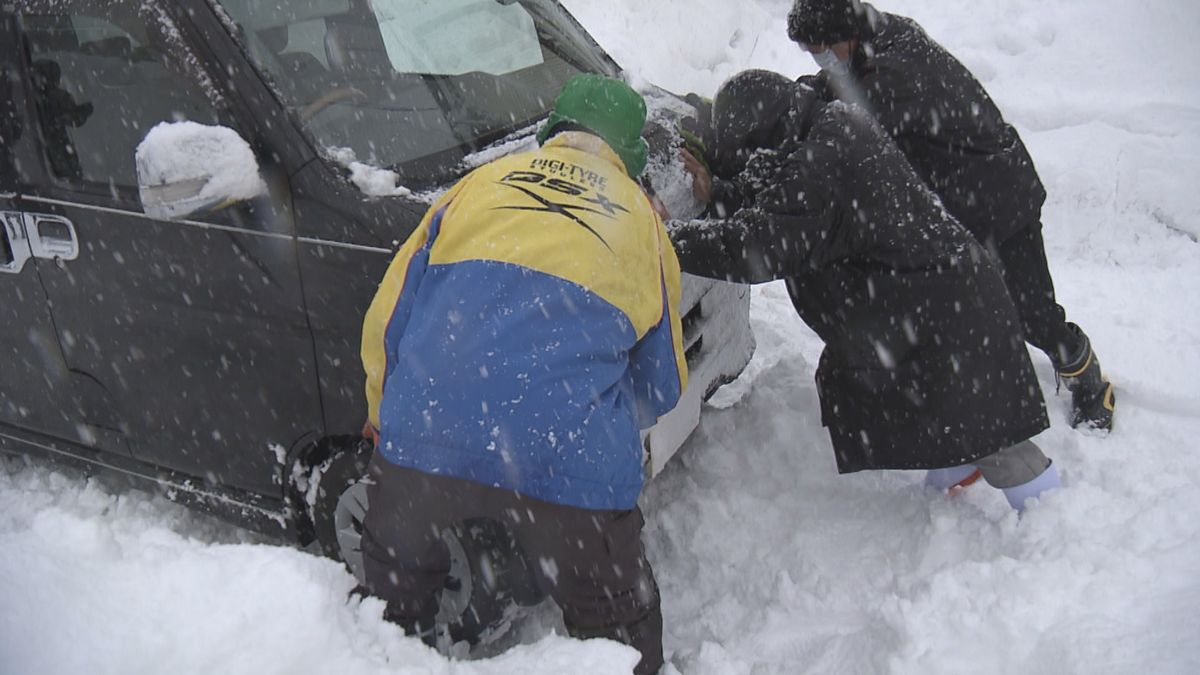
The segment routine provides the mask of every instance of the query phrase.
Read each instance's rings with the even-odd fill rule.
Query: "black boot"
[[[1091,346],[1088,338],[1076,324],[1068,323],[1068,327],[1080,337],[1080,343],[1075,353],[1056,368],[1058,377],[1066,384],[1072,395],[1072,408],[1070,418],[1072,428],[1084,424],[1095,429],[1112,430],[1115,399],[1113,387],[1103,375],[1100,364]]]

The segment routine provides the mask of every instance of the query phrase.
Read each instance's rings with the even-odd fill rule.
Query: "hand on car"
[[[663,222],[669,221],[671,218],[669,211],[662,200],[658,196],[657,194],[647,190],[643,190],[651,205],[654,210]]]
[[[362,430],[362,434],[363,438],[372,441],[373,447],[378,447],[379,443],[379,433],[369,419],[365,424]]]
[[[712,180],[711,175],[702,162],[686,149],[679,149],[679,156],[684,165],[685,170],[693,176],[692,192],[697,200],[706,203],[711,202]]]

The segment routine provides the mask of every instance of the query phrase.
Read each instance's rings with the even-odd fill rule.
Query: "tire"
[[[455,641],[463,640],[476,644],[504,631],[515,607],[534,606],[546,596],[539,588],[526,558],[509,531],[499,522],[485,518],[475,518],[446,529],[440,533],[450,552],[451,569],[439,597],[438,624],[446,625]],[[324,555],[343,562],[362,586],[366,584],[361,546],[362,524],[368,505],[366,477],[373,449],[370,443],[347,437],[341,440],[328,439],[317,445],[308,456],[307,489],[298,490],[298,498],[306,505],[316,542]]]
[[[369,441],[347,438],[339,442],[335,439],[329,439],[318,446],[311,456],[317,462],[309,471],[309,482],[306,501],[315,539],[322,553],[328,557],[342,561],[361,584],[365,583],[361,546],[362,524],[367,506],[367,485],[365,481],[373,449]]]
[[[454,641],[465,640],[471,644],[487,641],[495,634],[503,634],[517,607],[537,604],[545,597],[537,585],[526,558],[509,531],[499,522],[485,518],[467,519],[458,526],[445,529],[441,535],[451,553],[451,570],[439,600],[441,610],[437,622],[447,624]]]

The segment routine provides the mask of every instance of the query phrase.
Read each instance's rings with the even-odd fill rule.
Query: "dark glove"
[[[829,81],[824,70],[816,74],[809,74],[800,76],[796,81],[800,84],[807,85],[815,91],[819,98],[825,101],[831,101],[835,98],[831,90]]]
[[[65,114],[65,121],[71,126],[76,128],[82,126],[90,117],[94,111],[94,107],[91,101],[76,105]]]
[[[686,251],[689,247],[689,241],[694,234],[691,226],[686,221],[674,220],[664,221],[664,226],[675,250],[677,254],[681,251]]]

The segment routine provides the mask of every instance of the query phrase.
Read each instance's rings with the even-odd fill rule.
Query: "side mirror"
[[[236,131],[222,126],[207,126],[194,122],[162,122],[152,128],[138,146],[135,154],[141,203],[146,214],[158,219],[180,219],[217,210],[234,203],[251,200],[266,193],[267,187],[260,175],[257,159],[249,145]]]

